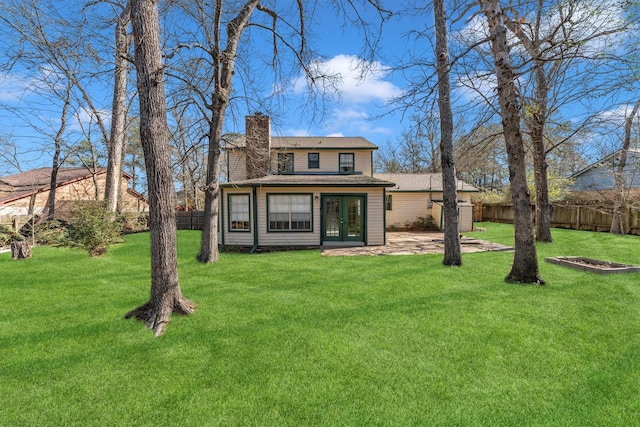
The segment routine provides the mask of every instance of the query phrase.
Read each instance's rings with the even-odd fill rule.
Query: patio
[[[444,233],[422,232],[387,232],[386,237],[387,243],[383,246],[331,247],[324,247],[320,249],[323,256],[351,256],[374,255],[407,255],[444,253]],[[466,253],[492,251],[512,251],[512,247],[502,245],[466,236],[461,236],[461,249],[462,253]]]

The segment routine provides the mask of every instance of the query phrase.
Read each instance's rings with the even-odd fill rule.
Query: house
[[[385,189],[395,184],[373,176],[373,154],[377,147],[363,137],[271,137],[269,117],[261,114],[246,117],[246,137],[227,142],[225,149],[228,168],[228,182],[221,185],[220,200],[220,243],[224,245],[236,245],[256,248],[274,246],[318,246],[385,245]]]
[[[50,190],[51,168],[41,168],[0,178],[0,223],[9,223],[15,220],[20,223],[27,222],[31,215],[41,215],[45,212]],[[106,179],[106,168],[99,168],[92,172],[85,168],[59,168],[57,176],[56,199],[56,211],[62,214],[68,211],[70,202],[81,200],[94,200],[103,198]],[[122,187],[127,189],[123,196],[123,212],[143,212],[148,210],[148,203],[142,195],[127,187],[130,176],[123,174],[122,181]]]
[[[613,198],[616,189],[615,176],[615,172],[621,156],[622,150],[618,150],[610,155],[599,160],[571,176],[573,183],[569,190],[576,196],[584,198],[605,200]],[[626,189],[632,196],[640,196],[640,148],[628,148],[626,163],[623,174]]]
[[[389,229],[402,229],[413,223],[420,217],[432,216],[437,226],[442,230],[444,223],[443,206],[443,187],[441,174],[415,174],[393,173],[374,173],[374,177],[383,180],[394,182],[396,186],[386,189],[386,224]],[[472,193],[479,192],[476,188],[460,180],[457,180],[457,190],[459,217],[459,231],[469,231],[473,229],[473,206],[470,202]]]

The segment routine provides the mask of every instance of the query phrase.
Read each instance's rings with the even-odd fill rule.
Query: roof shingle
[[[293,150],[312,149],[316,150],[325,149],[360,149],[377,150],[377,146],[366,139],[362,137],[336,137],[314,136],[302,136],[298,137],[290,136],[285,137],[271,137],[271,148],[274,149],[287,150],[285,149]],[[243,136],[227,141],[226,146],[226,150],[239,149],[244,149],[246,142]]]
[[[373,177],[380,179],[393,182],[397,185],[387,191],[404,192],[439,192],[443,191],[442,178],[442,174],[421,174],[399,173],[374,173]],[[480,190],[458,179],[456,186],[458,191],[463,191],[476,192]]]
[[[1,204],[31,195],[49,189],[52,169],[46,167],[32,170],[0,178],[0,204]],[[71,182],[86,178],[91,177],[92,173],[85,168],[59,168],[57,178],[57,184],[58,186],[67,184]],[[106,168],[97,168],[97,174],[101,174],[106,173]]]
[[[260,178],[248,180],[238,181],[222,184],[222,187],[253,187],[268,186],[272,187],[277,186],[303,186],[308,187],[331,186],[337,187],[352,186],[387,187],[392,187],[394,183],[372,177],[365,175],[342,175],[338,174],[326,175],[319,174],[309,175],[294,174],[292,175],[268,175]]]

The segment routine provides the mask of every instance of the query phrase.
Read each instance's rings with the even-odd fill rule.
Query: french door
[[[323,237],[323,241],[330,241],[343,242],[352,241],[363,242],[365,230],[364,217],[364,210],[365,200],[364,196],[348,195],[326,195],[322,197],[323,220],[322,229]]]

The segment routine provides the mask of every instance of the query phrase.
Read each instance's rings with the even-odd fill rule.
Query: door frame
[[[368,236],[368,231],[367,227],[368,223],[367,218],[367,210],[368,202],[366,193],[320,193],[320,209],[321,219],[320,236],[321,244],[328,242],[335,244],[367,244]],[[327,214],[326,209],[326,199],[331,198],[341,198],[341,205],[348,198],[358,198],[362,200],[360,215],[361,221],[361,238],[355,240],[346,238],[341,230],[341,238],[336,240],[325,238]],[[346,219],[347,212],[345,208],[341,214],[343,219]]]

